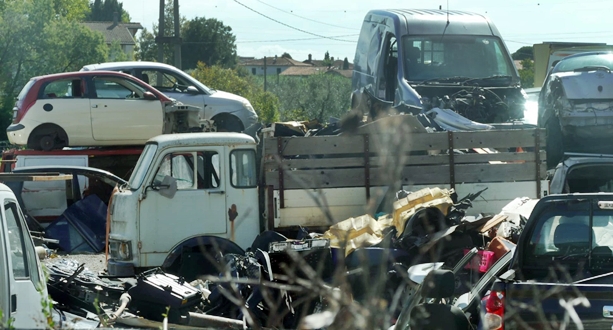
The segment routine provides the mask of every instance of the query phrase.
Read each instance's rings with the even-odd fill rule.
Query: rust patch
[[[229,221],[233,222],[237,217],[238,216],[237,207],[235,204],[232,204],[230,208],[228,209],[228,213]]]

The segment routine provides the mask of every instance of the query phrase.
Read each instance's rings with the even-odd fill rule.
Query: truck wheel
[[[546,128],[547,135],[546,140],[547,166],[548,169],[553,168],[561,161],[564,153],[564,144],[563,137],[558,117],[552,117],[547,121]]]

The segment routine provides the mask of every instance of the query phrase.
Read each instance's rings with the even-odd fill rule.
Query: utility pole
[[[264,56],[264,91],[267,91],[267,71],[266,56]]]
[[[158,46],[158,62],[165,63],[164,56],[164,44],[174,44],[174,59],[175,57],[174,65],[181,70],[181,48],[182,40],[180,36],[180,25],[179,4],[179,0],[173,0],[174,35],[175,36],[165,36],[164,32],[165,22],[165,0],[160,0],[159,19],[158,35],[155,40]]]
[[[159,17],[158,35],[156,39],[156,43],[158,44],[158,62],[160,63],[164,63],[164,56],[163,47],[165,18],[164,15],[164,0],[160,0]]]
[[[181,48],[180,25],[179,4],[179,0],[174,0],[174,42],[174,48],[175,66],[180,69],[182,64],[181,61]]]

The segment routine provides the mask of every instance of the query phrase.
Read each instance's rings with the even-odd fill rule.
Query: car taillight
[[[505,296],[504,291],[491,291],[489,295],[486,299],[485,310],[486,308],[486,313],[484,317],[484,329],[493,330],[504,329],[503,321],[504,313],[504,302]]]

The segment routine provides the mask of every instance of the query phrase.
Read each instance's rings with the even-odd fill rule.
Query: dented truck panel
[[[523,118],[525,98],[519,84],[519,76],[508,51],[496,27],[484,16],[467,12],[432,10],[372,10],[365,16],[356,50],[352,80],[352,108],[374,115],[377,100],[388,102],[395,107],[408,106],[412,111],[429,110],[434,107],[449,108],[472,120],[484,122],[500,122]],[[471,62],[475,64],[475,68],[459,62]],[[456,61],[452,61],[452,55],[456,55]],[[463,48],[464,52],[454,49]],[[446,99],[451,101],[439,102]]]

